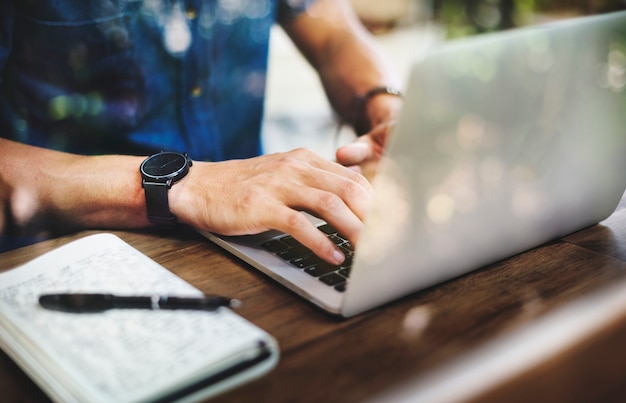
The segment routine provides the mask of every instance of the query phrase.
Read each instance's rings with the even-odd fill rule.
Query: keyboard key
[[[277,255],[278,256],[285,260],[290,260],[294,259],[298,257],[302,257],[307,255],[312,254],[311,250],[302,245],[300,245],[295,247],[278,252]]]
[[[353,255],[353,251],[345,247],[344,248],[345,242],[344,244],[339,246],[339,247],[347,258],[349,255],[350,257]]]
[[[339,237],[335,235],[330,235],[327,237],[337,245],[340,245],[344,243],[345,241],[344,239]]]
[[[262,247],[270,252],[275,253],[288,248],[288,245],[287,245],[279,240],[273,240],[266,242],[261,245]]]
[[[344,262],[339,265],[343,268],[348,268],[348,269],[352,266],[353,262],[353,260],[352,256],[348,253],[346,253]]]
[[[319,226],[318,229],[328,235],[334,234],[337,232],[332,226],[328,224],[326,224]]]
[[[303,257],[299,257],[294,259],[290,261],[291,264],[298,268],[305,268],[318,264],[323,263],[323,260],[315,255],[311,254]]]
[[[346,278],[349,278],[350,274],[350,268],[343,268],[338,271],[338,272],[340,275]]]
[[[319,277],[319,280],[326,284],[330,286],[334,286],[345,282],[346,280],[345,278],[333,272]]]
[[[304,270],[308,274],[309,274],[314,277],[318,277],[335,271],[339,268],[338,267],[327,263],[323,263],[318,265],[310,267]]]
[[[286,244],[290,247],[301,245],[301,243],[297,240],[291,236],[287,236],[280,238],[280,242],[281,241]]]

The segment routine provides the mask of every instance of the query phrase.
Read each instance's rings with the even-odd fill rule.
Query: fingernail
[[[345,259],[345,255],[340,251],[336,249],[333,253],[332,256],[334,262],[338,265],[342,263]]]

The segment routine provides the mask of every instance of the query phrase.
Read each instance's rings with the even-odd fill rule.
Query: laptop
[[[413,64],[405,94],[405,105],[378,174],[373,180],[375,199],[356,250],[323,221],[308,216],[346,252],[352,267],[333,267],[318,260],[292,238],[275,230],[252,236],[228,237],[202,232],[210,240],[328,312],[346,317],[355,315],[509,257],[603,220],[613,212],[626,188],[626,11],[570,20],[449,42]]]

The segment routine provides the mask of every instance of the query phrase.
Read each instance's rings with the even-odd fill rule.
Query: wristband
[[[362,95],[356,97],[354,102],[355,116],[354,128],[357,135],[360,136],[368,132],[371,128],[367,118],[366,108],[371,99],[379,95],[391,95],[399,97],[403,97],[401,91],[393,87],[387,86],[382,86],[378,87],[375,87],[369,90]]]

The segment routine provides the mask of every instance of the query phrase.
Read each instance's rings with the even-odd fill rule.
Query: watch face
[[[147,176],[156,179],[162,179],[175,177],[182,173],[186,172],[188,168],[188,160],[183,154],[172,152],[163,152],[154,155],[145,160],[140,167],[142,173]]]

